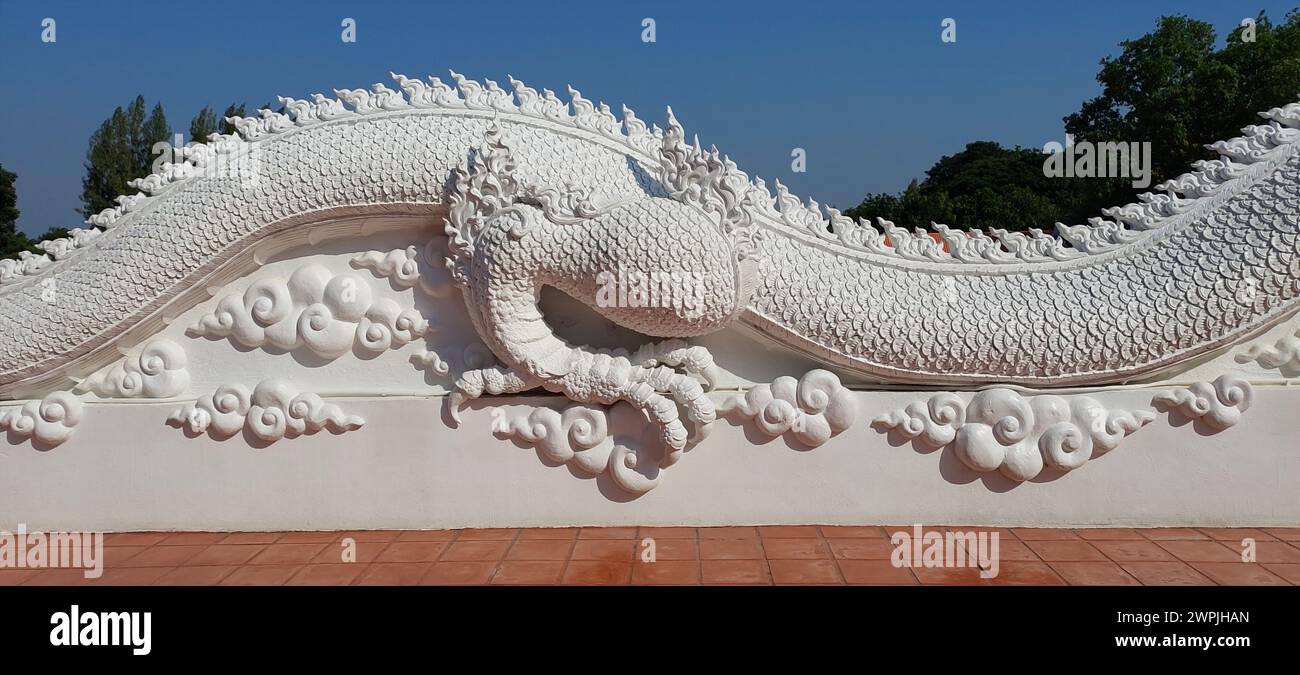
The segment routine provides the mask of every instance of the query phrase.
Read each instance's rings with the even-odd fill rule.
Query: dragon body
[[[649,128],[625,108],[623,121],[571,89],[571,104],[512,80],[513,92],[453,75],[457,86],[393,76],[401,89],[339,90],[339,99],[283,100],[287,111],[234,120],[240,132],[188,150],[182,160],[136,183],[144,192],[91,219],[105,233],[45,249],[59,253],[0,268],[0,387],[77,371],[79,360],[108,347],[134,325],[163,310],[242,251],[295,226],[366,215],[424,215],[443,223],[447,234],[432,262],[461,288],[474,327],[502,365],[460,374],[455,399],[543,388],[586,402],[629,401],[661,425],[665,444],[680,451],[690,435],[681,419],[706,425],[716,414],[696,375],[708,382],[714,364],[706,350],[681,341],[741,322],[820,361],[884,381],[938,384],[1001,382],[1035,386],[1114,383],[1149,377],[1262,331],[1296,310],[1300,286],[1300,104],[1264,112],[1266,122],[1214,147],[1223,155],[1089,224],[1058,228],[1057,234],[938,230],[940,240],[882,222],[880,229],[794,198],[777,182],[775,194],[716,152],[689,143],[670,110],[667,129]],[[570,345],[553,333],[536,303],[544,286],[556,287],[623,327],[666,340],[630,354]],[[693,302],[634,307],[600,303],[600,277],[614,273],[690,280]],[[255,180],[210,174],[209,168],[230,157],[253,162]]]

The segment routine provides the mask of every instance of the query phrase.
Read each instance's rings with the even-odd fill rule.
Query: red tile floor
[[[889,533],[912,527],[765,526],[710,528],[642,527],[414,531],[181,533],[127,533],[106,535],[104,574],[90,581],[77,569],[34,570],[0,569],[0,585],[200,585],[615,584],[768,584],[1217,585],[1300,585],[1300,528],[1041,529],[951,528],[956,530],[995,529],[1000,533],[1000,574],[986,581],[972,568],[893,568]],[[1256,540],[1256,563],[1241,562],[1241,540]],[[355,541],[356,562],[341,562],[344,537]],[[642,539],[654,538],[655,562],[642,562]]]

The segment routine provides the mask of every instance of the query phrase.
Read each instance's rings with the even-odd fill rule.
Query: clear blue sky
[[[87,138],[111,111],[139,94],[163,104],[174,130],[183,131],[199,108],[241,102],[257,107],[282,95],[299,97],[388,80],[389,69],[409,76],[444,75],[447,68],[504,84],[508,73],[539,89],[574,84],[587,98],[631,106],[643,120],[662,121],[664,105],[671,105],[687,129],[727,153],[752,175],[782,179],[796,194],[841,207],[855,206],[867,192],[897,191],[941,157],[977,139],[1034,147],[1062,138],[1062,118],[1098,92],[1095,76],[1101,57],[1118,52],[1118,42],[1149,32],[1160,15],[1182,13],[1214,24],[1221,38],[1243,18],[1263,10],[1279,21],[1293,3],[1261,0],[947,2],[634,0],[591,2],[297,1],[133,2],[0,2],[0,163],[17,174],[21,229],[30,233],[75,224]],[[795,146],[807,149],[807,173],[791,174],[790,153]],[[340,21],[347,16],[358,21],[357,43],[342,43]],[[947,16],[957,20],[957,43],[940,42],[940,23]],[[657,42],[645,45],[640,38],[645,16],[657,21]],[[57,43],[41,43],[41,20],[57,20]]]

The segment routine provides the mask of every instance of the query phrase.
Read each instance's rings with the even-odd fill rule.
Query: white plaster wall
[[[192,438],[163,422],[176,403],[92,403],[72,439],[50,450],[36,450],[28,442],[0,444],[0,527],[120,531],[160,529],[226,530],[683,524],[692,525],[835,523],[850,524],[976,524],[1012,526],[1289,525],[1300,523],[1300,448],[1294,428],[1300,415],[1300,389],[1260,387],[1242,423],[1219,433],[1198,432],[1191,423],[1175,428],[1163,413],[1111,451],[1058,478],[1018,484],[994,474],[975,474],[946,450],[921,454],[909,444],[897,445],[868,423],[873,417],[925,395],[912,392],[858,392],[859,418],[852,427],[817,449],[796,449],[782,437],[767,439],[752,428],[721,420],[711,435],[665,472],[660,486],[637,499],[621,491],[606,478],[580,478],[566,466],[546,466],[535,451],[492,435],[492,405],[562,405],[561,399],[537,397],[487,400],[465,411],[461,428],[450,428],[443,418],[441,398],[339,399],[332,401],[367,420],[363,428],[338,435],[325,431],[254,448],[240,436],[217,442],[206,435]],[[1109,407],[1149,408],[1152,389],[1091,393]]]

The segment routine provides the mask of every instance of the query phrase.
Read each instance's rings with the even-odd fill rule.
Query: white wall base
[[[334,402],[366,418],[365,427],[339,435],[325,431],[254,448],[240,435],[219,442],[205,435],[192,438],[163,422],[176,403],[95,403],[70,440],[47,451],[10,438],[0,454],[0,527],[118,531],[496,527],[503,526],[805,524],[956,524],[1022,526],[1283,526],[1300,524],[1300,459],[1294,430],[1300,407],[1300,389],[1260,388],[1243,422],[1218,434],[1172,424],[1164,412],[1108,453],[1054,479],[1019,483],[968,469],[947,449],[921,454],[909,443],[897,445],[868,422],[877,414],[917,399],[915,392],[858,392],[860,421],[818,449],[797,449],[781,437],[769,439],[750,427],[719,420],[711,435],[665,472],[659,487],[637,498],[619,490],[608,477],[581,478],[566,466],[546,466],[535,451],[493,435],[491,406],[466,410],[460,429],[444,424],[440,398],[339,399]],[[1151,399],[1150,389],[1093,393],[1107,405],[1145,406]],[[490,400],[493,406],[564,404],[554,397]]]

